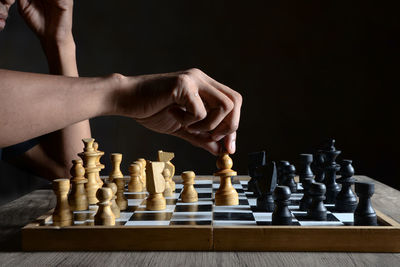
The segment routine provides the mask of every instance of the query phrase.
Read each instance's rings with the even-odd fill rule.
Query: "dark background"
[[[74,28],[80,76],[97,76],[117,72],[129,75],[168,72],[197,67],[216,79],[241,93],[244,99],[241,122],[237,141],[237,153],[233,156],[235,169],[241,174],[246,174],[248,152],[266,149],[270,159],[296,161],[299,153],[310,152],[329,136],[337,139],[337,148],[343,150],[341,158],[352,159],[357,174],[364,174],[400,189],[398,166],[399,154],[398,102],[396,97],[398,88],[400,27],[398,7],[393,4],[345,1],[243,1],[236,5],[233,1],[88,1],[75,1]],[[102,117],[91,120],[93,136],[107,154],[103,162],[108,163],[109,152],[120,152],[124,154],[123,171],[126,175],[128,163],[139,157],[155,159],[157,150],[174,151],[176,155],[174,161],[178,174],[184,170],[193,170],[199,174],[211,174],[215,169],[215,156],[176,138],[151,132],[130,119],[115,117]],[[0,35],[0,68],[46,73],[47,65],[38,40],[25,24],[14,6],[11,11],[6,28]],[[3,171],[1,179],[2,193],[10,191],[9,180],[17,180],[19,176]]]

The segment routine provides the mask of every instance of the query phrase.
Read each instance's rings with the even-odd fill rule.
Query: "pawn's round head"
[[[105,187],[101,187],[103,188],[99,188],[96,193],[96,196],[99,201],[102,202],[110,201],[113,195],[112,190],[111,188]]]
[[[166,178],[170,177],[171,173],[169,169],[165,168],[164,169],[162,172],[163,177]]]
[[[103,187],[110,188],[112,190],[112,194],[115,195],[117,191],[117,187],[115,183],[111,182],[106,182],[108,183],[105,183]]]
[[[130,174],[136,176],[140,175],[140,172],[141,168],[139,164],[138,163],[135,163],[131,164],[129,168]]]
[[[195,173],[192,171],[184,171],[181,175],[181,176],[183,180],[187,180],[194,179],[195,177]]]
[[[220,170],[227,169],[231,169],[233,166],[233,162],[228,153],[223,153],[222,155],[218,157],[216,164],[218,169]]]
[[[76,159],[72,160],[73,167],[70,169],[70,173],[72,177],[83,177],[85,174],[85,170],[83,166],[83,161],[80,159]]]

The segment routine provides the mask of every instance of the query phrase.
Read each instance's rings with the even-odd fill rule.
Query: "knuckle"
[[[187,74],[188,73],[195,76],[199,75],[203,73],[200,69],[196,68],[191,68],[187,70]]]
[[[183,87],[185,87],[190,84],[191,80],[190,76],[189,75],[185,73],[182,73],[177,76],[177,82],[178,86]]]
[[[123,75],[119,73],[113,73],[109,75],[110,78],[118,82],[122,82],[124,81],[126,77]]]
[[[224,101],[220,107],[221,113],[228,113],[233,110],[234,106],[234,105],[233,101],[229,100],[225,101]]]
[[[243,102],[243,98],[241,94],[235,91],[234,90],[233,96],[234,100],[237,105],[241,105]]]
[[[238,124],[234,123],[227,123],[225,126],[225,132],[228,133],[232,133],[236,131],[237,131],[238,127]]]
[[[208,113],[204,110],[196,110],[195,114],[194,112],[194,117],[198,120],[202,120],[206,118],[207,114]]]

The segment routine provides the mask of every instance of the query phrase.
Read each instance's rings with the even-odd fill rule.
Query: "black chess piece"
[[[277,186],[274,191],[273,196],[273,197],[275,201],[275,206],[274,210],[272,214],[272,224],[275,225],[291,225],[292,223],[292,215],[288,207],[289,203],[290,203],[289,199],[291,194],[290,191],[289,187],[285,186]]]
[[[302,199],[300,200],[300,204],[299,209],[303,211],[307,211],[311,204],[312,200],[312,198],[310,194],[310,189],[311,185],[314,181],[314,179],[310,178],[304,178],[303,181],[302,185],[304,190],[303,191],[304,193]]]
[[[283,179],[283,170],[285,166],[289,166],[291,164],[287,161],[281,160],[283,161],[279,161],[277,165],[277,181],[278,185],[282,185]]]
[[[324,163],[324,156],[321,150],[320,150],[314,154],[312,165],[311,164],[312,171],[315,175],[315,181],[318,182],[323,182],[325,178],[325,174],[323,169]]]
[[[248,153],[249,161],[248,167],[249,175],[251,178],[248,183],[248,190],[252,192],[257,196],[259,195],[259,191],[257,187],[257,168],[266,164],[266,153],[265,151],[262,151],[258,152]]]
[[[365,182],[355,182],[355,189],[356,193],[359,198],[359,202],[356,209],[354,213],[354,225],[369,226],[377,226],[377,217],[371,203],[371,198],[374,193],[374,184]]]
[[[325,203],[330,204],[334,204],[336,200],[337,194],[339,193],[340,189],[339,185],[336,182],[336,172],[340,169],[340,165],[335,162],[336,158],[342,152],[335,149],[334,145],[335,141],[333,138],[329,141],[331,142],[326,151],[323,151],[325,163],[324,161],[324,170],[325,176],[324,183],[326,187],[326,199]]]
[[[324,149],[322,150],[329,151],[336,151],[335,144],[335,139],[331,138],[328,138],[324,146]]]
[[[277,185],[277,174],[276,165],[274,161],[258,168],[257,171],[261,172],[257,179],[257,186],[260,192],[260,196],[257,199],[257,210],[259,211],[272,212],[274,208],[274,201],[272,195]]]
[[[326,221],[327,219],[327,210],[323,202],[325,199],[326,188],[324,184],[320,183],[312,183],[310,187],[310,188],[309,192],[312,198],[312,202],[307,212],[308,218],[309,216],[312,220],[321,221]]]
[[[357,198],[353,191],[351,187],[355,182],[355,178],[353,177],[354,173],[354,169],[352,165],[351,166],[352,160],[342,160],[340,171],[341,178],[336,181],[342,185],[341,191],[338,194],[336,200],[335,206],[335,210],[339,212],[354,212],[357,206]]]
[[[290,187],[291,193],[296,193],[297,191],[297,184],[294,180],[296,170],[294,165],[288,165],[284,167],[283,168],[282,185]]]
[[[301,184],[305,178],[313,178],[314,176],[314,175],[311,169],[311,164],[313,161],[313,155],[311,154],[300,154],[299,167],[299,180]]]

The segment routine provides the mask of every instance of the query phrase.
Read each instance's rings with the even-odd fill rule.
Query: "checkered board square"
[[[247,181],[241,181],[234,179],[233,184],[239,195],[239,205],[233,206],[215,206],[213,201],[215,193],[219,187],[219,182],[208,180],[197,180],[194,186],[198,194],[198,202],[192,203],[183,203],[180,197],[183,187],[181,183],[176,183],[176,189],[175,194],[171,197],[166,197],[167,209],[160,211],[150,211],[146,210],[146,200],[147,193],[143,192],[136,193],[128,192],[124,192],[128,202],[128,206],[127,210],[121,212],[120,218],[116,219],[116,225],[137,226],[156,226],[179,225],[202,225],[225,226],[244,226],[271,225],[272,217],[272,212],[266,212],[258,210],[256,206],[256,198],[253,193],[247,190]],[[314,221],[308,218],[307,213],[299,210],[299,202],[303,195],[303,187],[298,183],[298,192],[291,194],[289,209],[291,210],[293,218],[293,225],[302,226],[334,226],[353,225],[353,213],[336,213],[334,210],[334,205],[326,204],[328,210],[327,221]],[[74,225],[94,225],[94,216],[98,207],[94,204],[86,211],[80,211],[74,212]],[[44,224],[49,225],[53,222],[49,220]]]

